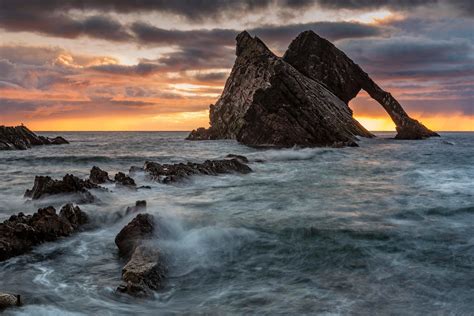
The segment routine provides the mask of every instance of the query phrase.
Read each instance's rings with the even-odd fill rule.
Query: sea
[[[246,155],[253,173],[194,177],[173,185],[156,183],[139,173],[135,178],[138,185],[151,187],[135,191],[108,185],[109,191],[91,191],[99,198],[96,203],[79,205],[92,218],[93,228],[55,242],[44,243],[26,254],[0,263],[0,291],[21,294],[25,303],[22,307],[5,310],[5,315],[166,315],[183,314],[230,315],[234,314],[283,315],[474,315],[474,133],[441,133],[441,137],[418,141],[395,140],[392,133],[377,133],[377,138],[361,139],[357,148],[314,148],[260,149],[247,147],[231,140],[211,141],[185,141],[186,132],[66,132],[39,134],[52,137],[60,134],[70,141],[69,145],[35,147],[27,151],[0,151],[0,221],[19,212],[30,214],[46,204],[58,207],[69,201],[67,195],[36,202],[29,201],[23,197],[25,190],[32,187],[36,175],[48,175],[59,179],[67,173],[86,178],[94,165],[113,174],[120,171],[127,173],[131,166],[143,166],[146,160],[162,163],[197,162],[223,158],[228,154]],[[149,298],[136,298],[116,293],[125,261],[119,257],[114,237],[135,215],[118,216],[138,200],[147,200],[147,210],[171,232],[166,237],[153,241],[166,260],[169,274],[163,288]]]

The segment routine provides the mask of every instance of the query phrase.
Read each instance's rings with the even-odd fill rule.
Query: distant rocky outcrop
[[[152,179],[158,182],[166,184],[185,179],[193,175],[214,175],[230,173],[239,173],[246,174],[252,172],[251,168],[249,167],[239,159],[233,158],[234,159],[216,160],[207,160],[203,163],[191,163],[193,162],[174,164],[163,164],[152,162],[145,162],[144,171],[147,172]]]
[[[122,229],[116,237],[115,242],[119,250],[119,254],[128,260],[122,271],[122,282],[116,290],[120,292],[135,296],[146,296],[150,295],[152,290],[156,290],[162,287],[167,271],[166,265],[164,263],[158,250],[148,243],[153,237],[158,234],[154,217],[149,214],[138,214],[133,220]]]
[[[68,144],[69,142],[60,136],[54,138],[50,138],[42,136],[37,135],[30,130],[25,126],[22,125],[13,127],[1,125],[0,128],[0,150],[23,150],[33,147],[31,146],[46,145],[53,145]]]
[[[24,197],[36,200],[46,197],[59,194],[76,194],[77,196],[75,202],[80,203],[89,203],[93,202],[95,198],[88,190],[89,189],[99,188],[100,187],[89,180],[83,180],[71,174],[67,174],[60,180],[55,180],[48,176],[36,176],[33,187],[34,188],[26,190]]]
[[[0,224],[0,262],[15,256],[23,254],[32,249],[32,247],[47,241],[54,241],[61,237],[65,237],[70,235],[88,222],[88,217],[79,207],[72,204],[67,204],[61,208],[59,215],[56,212],[55,208],[51,206],[40,209],[32,215],[24,215],[22,212],[17,215],[13,215],[7,220]]]
[[[192,140],[219,139],[235,139],[244,144],[254,146],[266,145],[288,147],[296,145],[305,146],[356,146],[357,136],[372,137],[374,136],[352,117],[352,112],[347,104],[362,88],[383,105],[397,125],[398,134],[397,138],[417,139],[436,135],[418,122],[410,118],[392,96],[381,89],[355,64],[342,52],[329,42],[321,38],[312,32],[305,32],[295,39],[283,58],[278,57],[271,52],[260,39],[251,36],[245,31],[237,36],[236,60],[223,92],[216,104],[210,106],[210,129],[200,128],[191,132],[187,139]]]

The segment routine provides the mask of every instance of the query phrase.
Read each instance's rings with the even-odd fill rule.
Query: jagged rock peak
[[[246,30],[237,35],[236,40],[237,44],[236,45],[236,56],[246,55],[254,57],[257,55],[275,56],[264,43],[264,42],[257,37],[258,36],[252,37]]]

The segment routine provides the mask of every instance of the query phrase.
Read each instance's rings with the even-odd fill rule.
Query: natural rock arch
[[[312,31],[305,31],[293,40],[285,54],[283,59],[309,78],[313,79],[323,84],[338,97],[347,104],[362,90],[366,91],[370,96],[382,106],[389,115],[396,126],[397,132],[396,138],[401,139],[420,139],[433,136],[438,136],[438,134],[430,130],[418,121],[409,117],[398,101],[388,92],[385,91],[374,82],[367,73],[362,70],[360,66],[356,64],[344,53],[327,40],[322,38]]]

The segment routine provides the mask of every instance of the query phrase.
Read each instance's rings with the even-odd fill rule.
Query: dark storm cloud
[[[17,4],[11,6],[3,4],[5,1],[0,4],[0,27],[11,32],[19,32],[24,31],[66,38],[76,38],[82,36],[86,36],[104,39],[112,41],[124,41],[131,38],[124,26],[119,22],[109,17],[96,15],[82,18],[74,18],[66,14],[59,12],[39,10],[28,10],[27,6]]]
[[[342,43],[338,46],[343,50],[355,61],[371,72],[381,76],[416,76],[420,77],[429,76],[437,77],[442,76],[452,76],[457,73],[462,76],[469,75],[473,75],[474,49],[473,45],[469,42],[463,39],[443,40],[435,40],[417,37],[397,37],[399,38],[381,39],[376,41],[364,40],[349,40]]]
[[[228,72],[212,72],[208,73],[199,73],[193,77],[198,81],[205,82],[213,82],[218,81],[216,82],[221,82],[225,80],[229,74]]]

